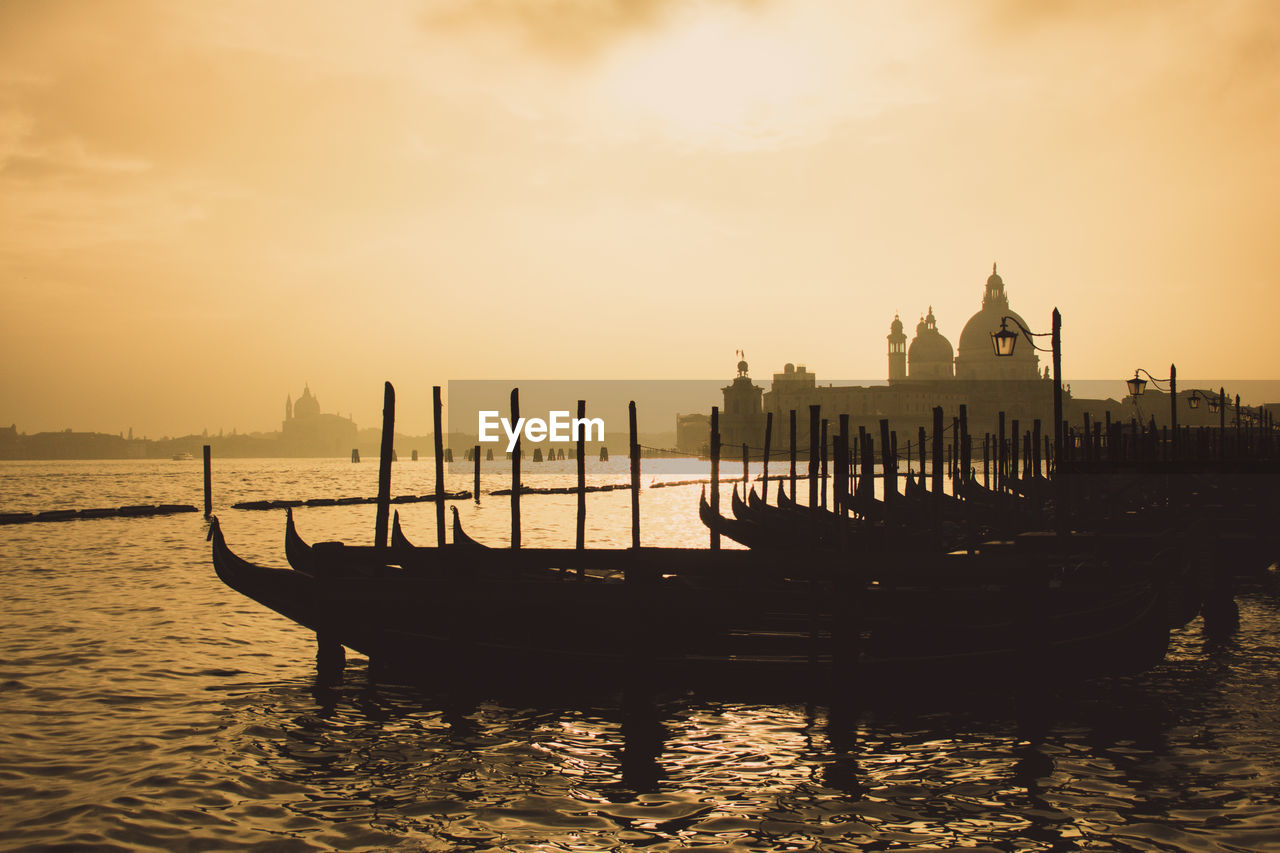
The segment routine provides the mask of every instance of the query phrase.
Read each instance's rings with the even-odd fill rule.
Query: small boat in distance
[[[194,460],[194,456],[189,452],[183,451],[178,453],[174,453],[171,458],[173,461],[185,461]]]

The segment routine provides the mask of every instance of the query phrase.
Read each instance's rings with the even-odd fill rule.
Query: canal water
[[[1240,593],[1242,630],[1228,642],[1207,642],[1198,619],[1175,633],[1167,662],[1144,675],[1093,683],[1028,703],[996,695],[885,697],[845,707],[805,701],[769,704],[694,693],[655,696],[638,707],[616,695],[462,695],[444,685],[375,685],[362,659],[352,655],[345,682],[335,690],[316,688],[312,636],[219,583],[211,568],[204,520],[196,514],[151,518],[117,518],[0,527],[4,617],[0,622],[0,849],[311,850],[822,850],[1280,850],[1280,594],[1271,572]],[[162,461],[0,462],[0,512],[201,501],[200,462]],[[377,466],[325,460],[220,460],[215,463],[215,504],[231,547],[249,560],[283,567],[283,513],[230,510],[232,501],[373,495]],[[643,491],[644,544],[703,546],[708,537],[697,518],[698,485]],[[298,510],[297,524],[305,539],[371,542],[374,508],[366,505]],[[571,545],[576,498],[531,495],[522,502],[525,545]],[[589,495],[588,543],[615,546],[629,544],[630,494],[619,490]],[[479,540],[503,546],[509,527],[507,498],[458,503],[467,530]],[[395,465],[395,494],[431,492],[433,466],[425,460]],[[433,504],[401,505],[405,533],[423,545],[435,541]],[[625,481],[625,461],[591,467],[594,483]],[[539,470],[540,484],[572,484],[572,464]],[[644,484],[690,476],[645,460]],[[470,488],[469,464],[451,472],[449,488]],[[486,476],[486,490],[507,484],[497,470]]]

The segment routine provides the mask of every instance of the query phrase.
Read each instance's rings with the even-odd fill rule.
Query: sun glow
[[[739,15],[729,11],[703,9],[672,27],[616,50],[600,74],[597,94],[605,110],[629,134],[656,134],[670,142],[693,147],[738,150],[777,147],[814,132],[813,114],[829,82],[816,53],[804,50],[801,42],[779,32],[768,17]]]

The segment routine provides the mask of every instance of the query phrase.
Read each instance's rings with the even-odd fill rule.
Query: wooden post
[[[790,461],[790,478],[789,495],[793,503],[796,499],[796,485],[797,479],[796,460],[797,456],[796,441],[796,412],[793,408],[789,413],[790,437],[789,453]]]
[[[521,547],[520,498],[520,472],[522,451],[519,433],[517,435],[511,456],[512,467],[511,476],[511,549],[517,549]],[[518,388],[513,388],[510,397],[510,406],[511,410],[510,423],[515,424],[519,419],[519,403]]]
[[[828,420],[823,418],[820,425],[820,475],[819,504],[824,510],[827,506],[828,454]]]
[[[474,467],[474,477],[473,498],[476,503],[479,503],[481,498],[481,461],[480,452],[481,448],[478,444],[474,446],[472,453],[472,459]]]
[[[1010,446],[1009,475],[1011,479],[1016,479],[1020,476],[1019,459],[1019,443],[1021,439],[1018,419],[1012,419],[1011,423]]]
[[[353,448],[351,452],[351,463],[360,463],[360,457],[358,448]]]
[[[924,486],[926,479],[926,452],[927,436],[925,427],[922,425],[918,427],[917,441],[919,452],[919,485]]]
[[[848,451],[849,429],[849,415],[842,413],[840,417],[840,430],[836,437],[832,503],[834,511],[843,518],[846,514],[846,502],[848,493],[849,477],[849,455]],[[843,525],[841,539],[843,546]]]
[[[886,511],[894,506],[897,487],[895,472],[893,472],[891,461],[892,447],[889,431],[889,421],[885,419],[879,419],[881,447],[881,458],[883,482],[883,494]]]
[[[437,544],[439,548],[444,548],[446,541],[444,495],[445,497],[442,409],[441,386],[433,386],[433,415],[435,432],[434,436],[436,520],[437,530]]]
[[[1003,491],[1006,487],[1007,474],[1006,457],[1006,414],[1003,410],[998,412],[998,442],[996,475],[998,491]]]
[[[832,504],[834,510],[841,520],[837,524],[838,547],[841,552],[847,550],[847,525],[843,522],[844,514],[844,489],[847,484],[847,467],[848,463],[847,438],[847,430],[835,435],[833,451],[834,455]]]
[[[990,432],[984,432],[983,457],[983,484],[984,488],[990,489],[991,485],[990,474],[990,458],[991,436]]]
[[[749,480],[749,448],[747,442],[742,442],[741,447],[743,468],[742,479],[744,486],[744,500]]]
[[[212,513],[211,446],[212,445],[203,445],[203,476],[204,498],[204,514],[205,518],[211,517]]]
[[[967,404],[961,404],[959,408],[960,472],[959,480],[962,484],[968,482],[970,465],[970,450],[967,413]]]
[[[641,449],[638,438],[636,406],[634,401],[629,402],[629,432],[630,436],[629,447],[631,482],[630,488],[632,495],[631,509],[632,531],[632,547],[638,549],[640,545],[640,496],[641,460]]]
[[[858,480],[859,476],[863,478],[863,483],[862,488],[868,488],[872,490],[874,485],[872,480],[869,484],[866,479],[867,471],[863,463],[866,454],[867,434],[865,426],[860,424],[859,426],[858,447],[858,463],[857,467],[861,469],[860,473],[855,473],[854,493],[856,494],[859,487]]]
[[[582,551],[585,547],[586,496],[585,487],[585,438],[586,430],[585,426],[580,426],[576,436],[577,486],[576,548]],[[585,400],[577,400],[577,418],[580,423],[585,421]]]
[[[711,469],[711,491],[710,504],[714,517],[713,522],[718,523],[719,511],[719,463],[720,457],[719,410],[718,406],[713,406],[711,412],[710,435]],[[713,526],[711,530],[710,546],[712,550],[720,550],[720,543],[718,527]]]
[[[847,500],[849,495],[852,477],[853,458],[850,451],[850,419],[848,413],[841,413],[839,419],[844,461],[842,469],[844,473],[840,493],[840,497],[835,506],[836,511],[844,518],[847,514]]]
[[[868,435],[862,443],[862,469],[863,487],[868,493],[868,498],[874,498],[874,450],[874,440]]]
[[[763,499],[767,504],[768,494],[768,468],[771,445],[773,418],[773,413],[769,412],[766,416],[766,424],[764,446],[762,463],[763,467],[762,474],[763,483],[762,487]]]
[[[1041,457],[1039,457],[1039,430],[1039,417],[1032,421],[1032,476],[1038,479],[1043,475],[1041,468]]]
[[[808,470],[809,480],[809,507],[815,511],[818,507],[819,468],[820,416],[820,405],[810,405],[809,452]]]
[[[384,388],[384,400],[381,445],[379,461],[379,481],[375,522],[375,546],[385,548],[388,544],[391,477],[395,412],[395,397],[394,390],[390,382],[386,382]]]
[[[960,424],[960,420],[958,416],[953,416],[951,447],[951,463],[950,472],[954,493],[956,484],[958,477],[958,473],[960,462],[960,437],[961,433]]]
[[[932,491],[935,495],[936,503],[940,504],[944,492],[943,477],[943,449],[944,445],[943,430],[943,422],[944,416],[943,407],[933,407],[932,461]]]

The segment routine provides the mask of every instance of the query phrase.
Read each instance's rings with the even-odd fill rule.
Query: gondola
[[[216,517],[210,525],[215,570],[227,585],[301,625],[394,668],[511,678],[535,674],[577,680],[616,676],[638,665],[684,684],[706,684],[722,679],[773,682],[809,678],[817,666],[832,680],[893,681],[916,678],[1007,679],[1010,667],[1035,665],[1053,677],[1142,668],[1161,658],[1167,639],[1162,590],[1137,571],[1127,581],[1105,571],[1092,575],[1040,560],[1036,571],[1014,554],[991,559],[940,557],[931,570],[887,573],[876,580],[823,568],[816,559],[793,570],[742,576],[724,573],[724,553],[686,555],[682,570],[641,572],[623,582],[566,583],[547,572],[528,569],[562,559],[556,549],[486,549],[479,545],[415,550],[434,552],[430,572],[388,564],[373,572],[367,559],[345,562],[325,554],[309,571],[258,567],[229,550]],[[640,567],[655,555],[634,554]]]

